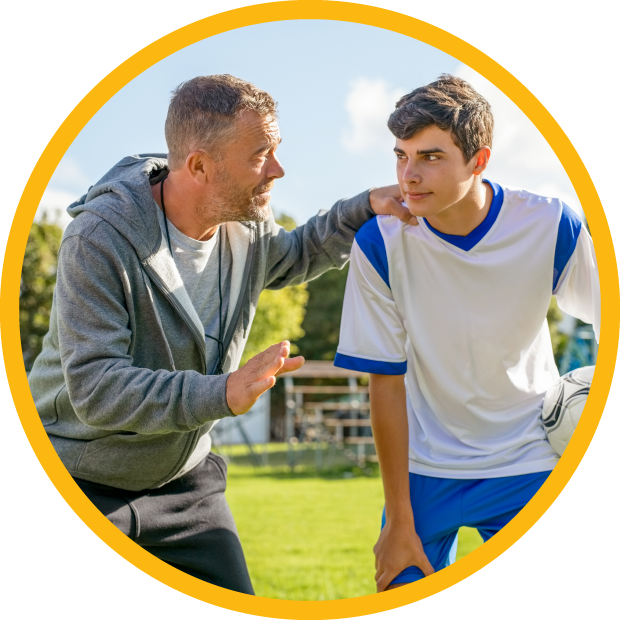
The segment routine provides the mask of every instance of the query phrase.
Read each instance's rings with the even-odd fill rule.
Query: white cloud
[[[488,100],[491,105],[495,121],[494,139],[491,160],[485,176],[502,184],[524,188],[543,195],[558,197],[581,213],[581,206],[569,178],[557,157],[543,136],[522,111],[494,85],[468,66],[461,64],[455,74],[466,80]]]
[[[48,186],[43,195],[35,216],[35,221],[40,221],[45,213],[47,217],[48,221],[55,222],[64,229],[72,219],[66,212],[66,208],[80,197],[80,195],[54,188]]]
[[[388,84],[381,80],[370,80],[366,78],[359,78],[351,83],[351,88],[345,102],[345,107],[349,115],[350,126],[342,136],[342,142],[346,149],[353,152],[362,152],[377,147],[393,146],[393,137],[387,127],[386,122],[397,101],[406,91],[398,88],[390,90]]]

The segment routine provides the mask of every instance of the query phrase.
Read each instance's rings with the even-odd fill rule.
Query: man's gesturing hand
[[[244,414],[250,409],[261,395],[275,384],[277,375],[298,369],[306,362],[302,356],[287,359],[290,352],[290,344],[287,340],[273,345],[263,352],[250,359],[243,367],[229,375],[226,386],[226,396],[229,407],[235,415]]]
[[[406,524],[399,524],[388,521],[384,527],[374,548],[376,573],[375,578],[378,592],[384,592],[393,580],[407,567],[416,566],[427,576],[435,572],[425,553],[420,539],[416,532],[412,521]]]
[[[398,184],[374,189],[370,191],[370,202],[372,210],[378,215],[392,215],[411,225],[418,225],[417,218],[411,214],[408,208],[402,205],[403,198]]]

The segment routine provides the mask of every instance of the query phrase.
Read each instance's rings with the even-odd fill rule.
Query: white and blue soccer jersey
[[[409,430],[409,472],[443,478],[489,478],[550,471],[559,459],[547,441],[540,414],[545,391],[558,378],[546,316],[552,294],[562,310],[592,325],[599,339],[600,297],[596,258],[590,236],[577,215],[561,201],[490,183],[495,194],[487,218],[467,236],[444,235],[419,217],[419,226],[408,226],[394,216],[379,216],[366,223],[357,233],[351,255],[336,366],[377,374],[405,375]]]

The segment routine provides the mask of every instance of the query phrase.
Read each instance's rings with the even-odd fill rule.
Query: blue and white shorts
[[[506,525],[529,502],[545,481],[551,472],[538,473],[507,477],[480,479],[453,479],[437,478],[410,473],[410,495],[416,530],[430,563],[437,572],[455,561],[458,529],[463,526],[477,529],[485,542]],[[420,569],[412,566],[405,569],[393,580],[392,584],[409,583],[417,581],[425,577]],[[382,521],[382,528],[385,523],[385,510]]]

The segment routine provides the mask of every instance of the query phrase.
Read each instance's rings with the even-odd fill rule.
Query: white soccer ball
[[[550,443],[553,449],[561,456],[571,438],[582,413],[589,392],[595,366],[587,366],[572,371],[563,376],[548,389],[544,400],[542,412],[543,423]]]

